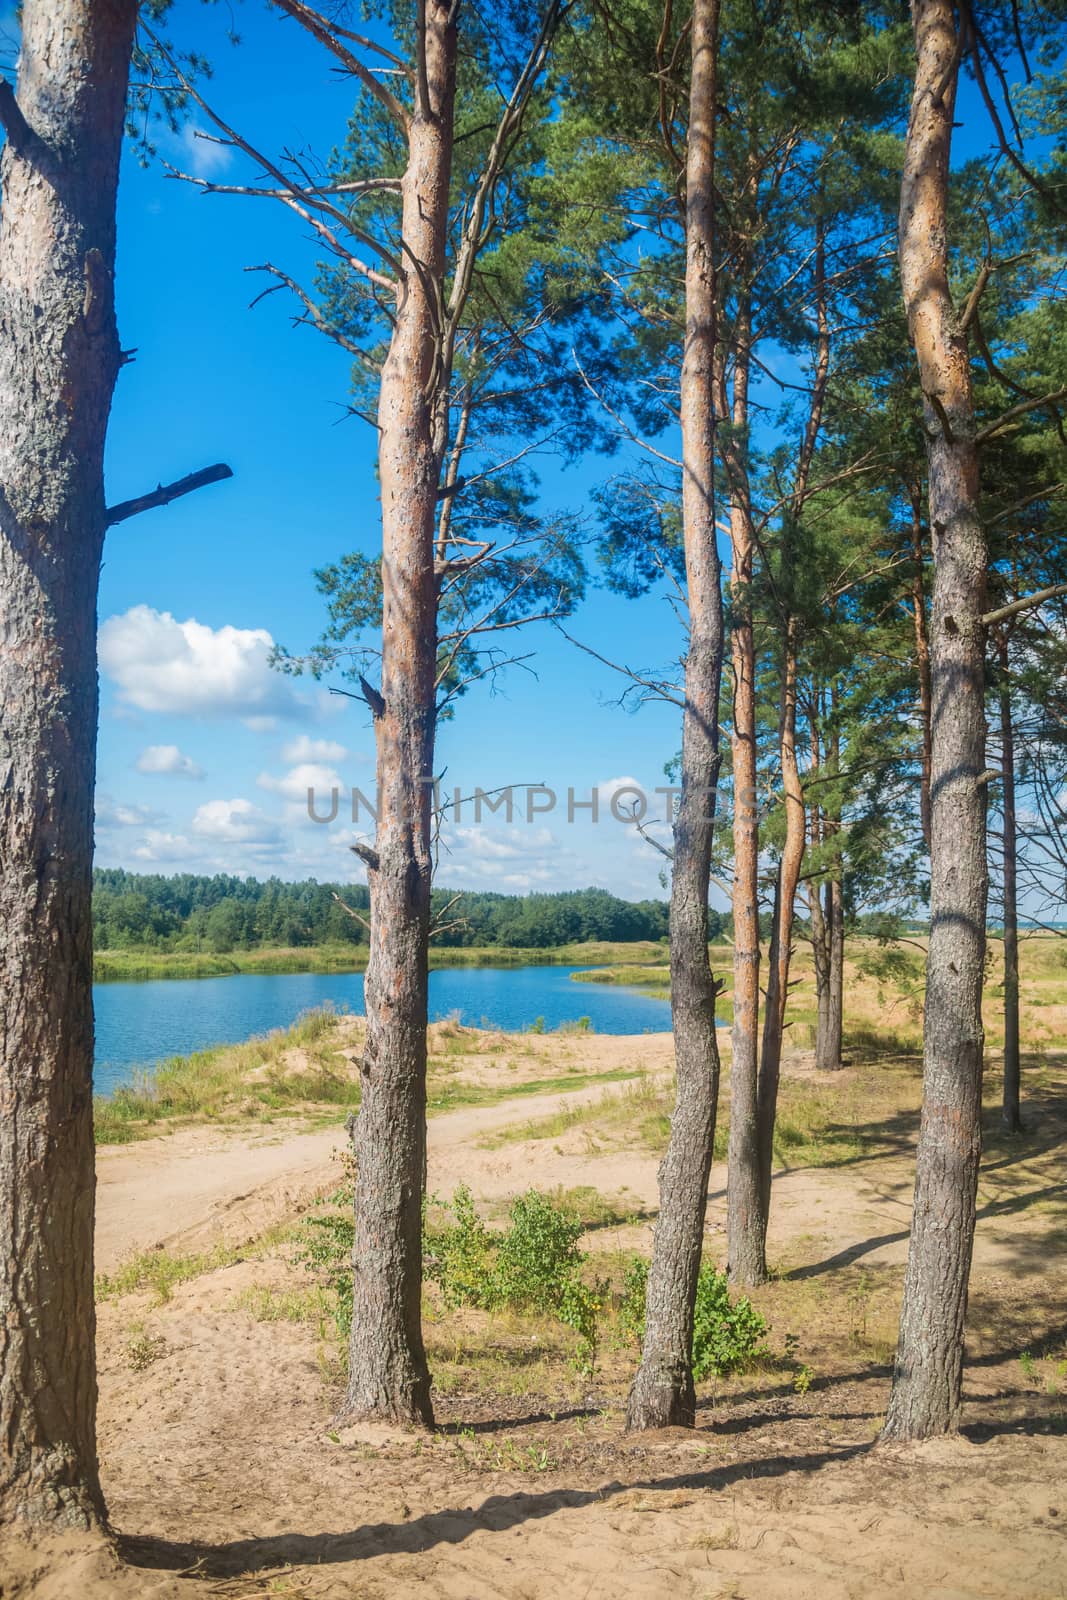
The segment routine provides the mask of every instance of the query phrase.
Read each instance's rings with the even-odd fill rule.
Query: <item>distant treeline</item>
[[[96,950],[206,951],[223,954],[237,950],[367,943],[367,929],[338,905],[335,894],[366,917],[370,906],[366,886],[256,879],[221,875],[136,875],[121,869],[98,869],[94,875],[94,930]],[[456,947],[549,948],[591,940],[621,942],[666,939],[669,907],[660,901],[627,902],[602,889],[590,888],[560,893],[513,896],[476,891],[467,892],[447,910],[455,891],[434,889],[434,912],[444,925],[435,936],[435,944]],[[729,931],[729,919],[711,911],[709,931],[713,939]]]

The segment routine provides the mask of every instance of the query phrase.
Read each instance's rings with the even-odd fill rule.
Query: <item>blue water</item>
[[[95,1092],[106,1093],[157,1061],[290,1025],[303,1011],[329,1003],[361,1015],[364,1010],[362,973],[326,974],[240,975],[206,979],[111,982],[95,986],[96,1042]],[[633,989],[571,981],[572,966],[529,966],[505,968],[443,968],[430,972],[429,1003],[431,1019],[442,1019],[457,1012],[462,1023],[519,1032],[541,1018],[549,1031],[587,1016],[595,1032],[611,1034],[631,1034],[670,1028],[669,1004]]]

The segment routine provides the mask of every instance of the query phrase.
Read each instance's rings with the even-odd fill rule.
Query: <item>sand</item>
[[[771,1254],[794,1264],[791,1280],[766,1291],[771,1322],[786,1316],[815,1355],[806,1388],[776,1373],[707,1389],[696,1428],[630,1438],[621,1431],[619,1382],[604,1378],[565,1398],[531,1389],[495,1399],[457,1391],[438,1402],[442,1432],[432,1438],[332,1425],[336,1386],[322,1367],[322,1341],[308,1324],[257,1320],[240,1306],[246,1290],[290,1281],[284,1261],[247,1258],[179,1285],[165,1306],[134,1298],[104,1302],[100,1312],[101,1450],[104,1484],[119,1545],[80,1535],[5,1543],[0,1569],[2,1600],[201,1596],[457,1600],[817,1600],[957,1600],[1062,1600],[1067,1591],[1067,1430],[1062,1401],[1020,1367],[1019,1350],[1048,1348],[1067,1337],[1061,1170],[1035,1157],[1011,1173],[984,1175],[975,1261],[975,1310],[963,1435],[923,1446],[891,1449],[874,1445],[888,1390],[887,1348],[868,1336],[840,1339],[841,1285],[876,1284],[871,1317],[891,1329],[906,1243],[911,1175],[908,1139],[885,1156],[831,1169],[799,1168],[776,1177]],[[192,1128],[100,1153],[99,1265],[157,1245],[184,1250],[253,1237],[335,1183],[342,1130]],[[444,1113],[429,1123],[430,1187],[446,1194],[462,1180],[489,1206],[524,1188],[586,1183],[655,1211],[655,1157],[575,1134],[485,1148],[488,1135],[554,1112],[564,1097],[551,1093]],[[654,1071],[668,1059],[669,1040],[597,1044],[597,1071],[639,1054]],[[724,1173],[715,1166],[709,1210],[708,1252],[722,1239]],[[588,1236],[590,1249],[629,1243],[650,1224],[643,1220]],[[156,1357],[141,1369],[129,1356],[134,1332],[158,1340]],[[576,1093],[588,1102],[626,1087],[593,1083]]]

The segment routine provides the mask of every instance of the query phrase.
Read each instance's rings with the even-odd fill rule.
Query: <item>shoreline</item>
[[[184,951],[167,952],[124,950],[95,952],[93,966],[93,983],[136,982],[253,975],[328,974],[366,971],[368,947],[352,946],[269,947],[219,954]],[[527,966],[606,966],[626,963],[637,966],[663,964],[666,947],[650,941],[630,944],[593,942],[552,947],[447,947],[430,950],[430,969],[455,967],[504,968]]]

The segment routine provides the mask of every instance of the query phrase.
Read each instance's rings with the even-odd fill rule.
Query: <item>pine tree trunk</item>
[[[722,453],[730,494],[733,701],[731,735],[734,866],[732,905],[734,922],[733,1007],[727,1218],[729,1275],[742,1284],[762,1281],[766,1274],[765,1243],[761,1230],[757,1113],[759,1050],[760,949],[758,887],[759,849],[755,677],[756,662],[751,590],[755,547],[747,454],[750,317],[744,300],[738,310],[734,344],[732,430],[723,440]],[[726,412],[725,378],[720,374],[720,412]],[[742,263],[739,274],[743,282],[746,263]]]
[[[762,1045],[757,1095],[760,1233],[765,1246],[769,1217],[775,1121],[786,1020],[796,895],[800,878],[806,834],[804,804],[796,752],[797,684],[797,621],[790,616],[785,627],[780,738],[780,756],[786,817],[785,839],[776,879]],[[738,1279],[750,1285],[763,1279]]]
[[[839,853],[834,864],[833,875],[824,887],[825,903],[824,916],[826,955],[826,998],[820,996],[815,1053],[817,1070],[839,1071],[843,1064],[844,909],[841,873],[841,858]],[[828,756],[830,772],[840,774],[840,735],[835,723],[830,735]],[[839,836],[841,828],[841,808],[839,798],[835,797],[832,809],[825,822],[826,838]],[[836,688],[831,688],[831,713],[836,716],[837,702]]]
[[[831,933],[829,892],[830,884],[824,885],[809,884],[809,908],[812,933],[813,960],[816,988],[816,1058],[817,1064],[821,1045],[825,1040],[829,1027],[831,968]]]
[[[714,270],[714,154],[719,0],[695,0],[692,27],[692,68],[686,180],[686,336],[681,378],[681,418],[683,441],[683,517],[689,625],[685,672],[681,789],[675,823],[670,912],[671,1001],[676,1065],[676,1100],[668,1146],[659,1174],[660,1205],[647,1288],[642,1360],[629,1397],[627,1426],[633,1429],[692,1424],[696,1420],[691,1348],[717,1106],[720,1066],[715,1025],[716,984],[709,965],[707,912],[714,820],[714,791],[719,770],[718,724],[723,648],[723,611],[715,519],[715,404],[716,288]]]
[[[916,485],[912,492],[912,606],[919,695],[920,729],[921,736],[920,815],[924,841],[929,851],[931,834],[931,744],[932,738],[931,675],[924,579],[923,542],[920,487]]]
[[[431,875],[431,814],[437,645],[434,533],[442,448],[435,405],[441,379],[437,294],[443,281],[453,140],[456,30],[443,0],[428,0],[424,22],[427,104],[419,94],[409,129],[409,159],[402,190],[404,252],[394,331],[381,379],[378,415],[383,554],[382,687],[374,706],[379,810],[374,849],[368,860],[371,907],[370,949],[365,983],[367,1030],[361,1073],[362,1098],[353,1138],[356,1162],[353,1324],[345,1414],[432,1427],[430,1380],[421,1331],[422,1256],[421,1215],[425,1175],[427,980]]]
[[[843,1064],[843,997],[844,953],[844,913],[842,887],[839,878],[833,878],[826,887],[827,903],[826,914],[829,926],[829,978],[825,1019],[820,1027],[816,1045],[816,1065],[819,1070],[832,1071],[840,1070]]]
[[[1003,801],[1003,833],[1004,1019],[1004,1070],[1002,1119],[1005,1130],[1010,1133],[1021,1132],[1020,1093],[1021,1088],[1019,950],[1017,894],[1017,842],[1015,757],[1007,637],[1003,636],[999,645],[1000,672],[999,699]]]
[[[932,747],[931,752],[931,918],[924,1027],[924,1083],[912,1225],[893,1384],[883,1438],[910,1439],[945,1433],[957,1427],[961,1402],[964,1332],[981,1142],[982,989],[987,883],[985,828],[984,614],[987,555],[978,509],[979,474],[967,343],[954,312],[948,284],[946,224],[952,121],[958,68],[953,6],[946,0],[912,0],[918,62],[905,154],[900,216],[900,260],[903,292],[923,390],[934,570],[931,628]]]
[[[0,942],[0,1517],[85,1527],[104,1516],[97,1466],[93,1280],[94,1166],[92,1111],[93,1046],[91,885],[97,696],[95,608],[105,520],[102,452],[120,356],[114,313],[115,203],[135,11],[132,0],[25,0],[17,104],[4,87],[2,114],[8,138],[0,162],[0,399],[4,420],[0,441]]]

